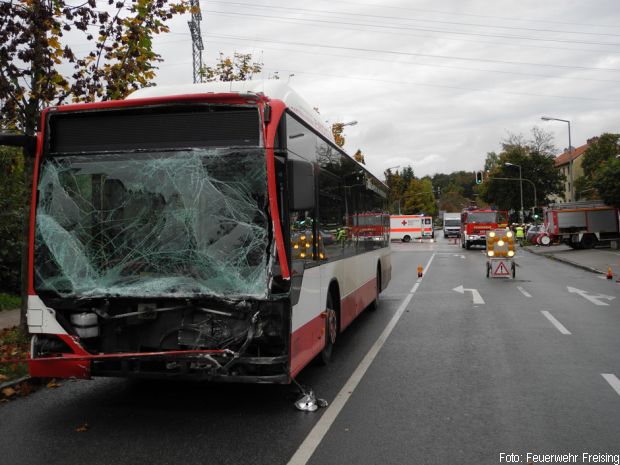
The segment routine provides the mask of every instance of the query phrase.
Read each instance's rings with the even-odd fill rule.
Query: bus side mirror
[[[37,140],[35,136],[31,136],[16,134],[0,133],[0,146],[4,145],[5,146],[22,147],[27,155],[34,158],[36,151],[36,144]]]
[[[308,210],[313,209],[315,205],[314,172],[313,165],[307,161],[299,160],[288,160],[290,203],[289,207],[291,211]]]

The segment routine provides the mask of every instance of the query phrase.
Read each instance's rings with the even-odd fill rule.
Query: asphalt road
[[[301,413],[292,408],[296,395],[289,387],[140,382],[112,379],[61,383],[61,388],[44,390],[0,407],[0,464],[62,463],[67,464],[286,464],[301,446],[311,464],[500,464],[500,453],[518,454],[518,463],[527,463],[527,453],[566,454],[599,453],[620,454],[620,389],[612,386],[620,375],[620,284],[600,279],[597,275],[529,253],[518,253],[516,280],[485,279],[485,259],[480,250],[464,250],[441,239],[436,243],[393,243],[393,278],[376,312],[366,312],[338,339],[333,363],[327,367],[309,366],[297,379],[333,404],[317,413]],[[374,346],[378,351],[357,384],[346,383]],[[459,286],[478,291],[485,304],[474,304],[471,291],[455,292]],[[383,345],[375,343],[390,322],[396,323]],[[423,279],[416,285],[418,264],[429,265]],[[80,433],[75,430],[87,422],[89,430]]]

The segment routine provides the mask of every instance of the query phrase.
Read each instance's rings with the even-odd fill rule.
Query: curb
[[[5,388],[9,387],[13,387],[23,382],[27,381],[31,379],[30,376],[27,375],[20,378],[2,383],[1,385],[0,383],[0,391]]]
[[[521,248],[524,249],[529,253],[539,256],[543,256],[549,259],[561,262],[583,270],[598,274],[606,274],[606,272],[584,265],[579,264],[571,261],[559,258],[551,253],[545,254],[538,254],[532,251],[527,248]]]

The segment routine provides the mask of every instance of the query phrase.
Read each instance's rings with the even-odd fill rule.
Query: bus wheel
[[[378,308],[379,297],[381,290],[381,270],[379,264],[377,268],[376,285],[376,297],[374,301],[368,306],[369,310],[374,311]]]
[[[406,242],[404,243],[410,242],[411,238],[409,235],[405,235],[402,239],[402,242]]]
[[[326,305],[325,314],[325,345],[318,357],[320,364],[325,365],[329,363],[331,359],[334,345],[336,341],[338,330],[338,321],[336,311],[334,307],[332,292],[329,292]]]

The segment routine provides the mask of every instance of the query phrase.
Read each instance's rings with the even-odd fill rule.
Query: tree
[[[152,36],[169,31],[165,21],[189,9],[186,1],[169,3],[164,0],[135,0],[127,7],[124,2],[108,0],[108,11],[97,7],[95,0],[89,0],[75,7],[62,0],[15,0],[0,3],[0,130],[15,130],[33,136],[40,121],[39,114],[43,107],[71,102],[86,102],[124,98],[133,90],[150,85],[155,75],[156,65],[162,59],[153,49]],[[63,40],[66,32],[72,32],[72,43],[92,43],[92,49],[81,56],[76,55],[71,45]],[[21,263],[22,296],[26,296],[27,250],[23,239]],[[33,171],[33,160],[27,156],[23,169],[25,186],[30,185],[30,177]],[[24,201],[22,238],[28,237],[29,203]],[[22,301],[22,323],[24,320],[26,299]]]
[[[604,133],[593,141],[584,153],[582,165],[584,175],[577,180],[575,184],[575,188],[579,196],[591,199],[599,198],[613,205],[615,196],[613,193],[616,189],[608,181],[613,181],[613,179],[608,179],[616,170],[616,163],[620,154],[620,134]],[[616,178],[616,184],[620,184],[618,181],[620,178]],[[587,195],[579,195],[585,193]]]
[[[413,178],[410,182],[403,196],[403,202],[404,206],[403,211],[404,214],[418,214],[422,213],[433,216],[436,215],[437,211],[434,194],[433,195],[432,186],[430,178],[417,179]]]
[[[355,153],[353,157],[353,158],[361,164],[365,164],[364,156],[361,150],[359,148]]]
[[[332,130],[332,134],[334,138],[334,141],[338,147],[343,147],[345,143],[345,139],[343,135],[344,125],[343,123],[333,123],[331,128]]]
[[[598,172],[593,181],[594,186],[600,194],[603,201],[608,205],[620,208],[620,159],[615,157],[605,162],[605,163]]]
[[[205,66],[201,71],[207,82],[220,81],[237,81],[250,80],[256,74],[260,73],[263,68],[263,63],[253,61],[252,54],[244,54],[235,52],[233,57],[225,57],[221,51],[217,62],[213,67]]]
[[[18,295],[20,288],[20,252],[22,226],[24,189],[23,178],[24,158],[20,150],[6,147],[0,147],[0,291]]]
[[[511,135],[502,142],[502,152],[498,155],[497,160],[486,181],[478,188],[480,196],[483,200],[501,209],[520,211],[520,196],[519,167],[506,165],[508,163],[521,166],[521,175],[523,179],[523,203],[524,209],[544,205],[549,195],[561,193],[563,177],[555,167],[555,158],[553,154],[553,148],[550,144],[551,136],[546,135],[536,128],[532,130],[532,138],[528,141],[521,135]],[[536,206],[534,200],[534,188],[531,183],[536,187]]]
[[[132,91],[149,85],[155,76],[156,65],[162,59],[153,49],[152,36],[169,30],[164,23],[174,15],[188,10],[186,2],[171,3],[161,0],[135,0],[129,7],[123,2],[108,1],[109,11],[98,9],[95,0],[90,0],[78,6],[72,6],[62,0],[17,0],[0,3],[0,18],[3,25],[0,30],[0,94],[4,97],[0,114],[0,126],[5,129],[18,129],[30,135],[34,133],[38,120],[37,116],[42,107],[70,102],[81,102],[124,98]],[[71,44],[63,43],[66,32],[81,33],[82,39],[71,37],[74,43],[92,43],[92,49],[82,56],[76,55]]]

